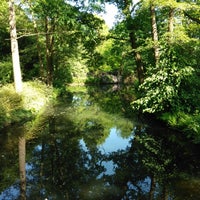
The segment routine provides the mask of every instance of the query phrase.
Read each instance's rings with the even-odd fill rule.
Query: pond
[[[0,132],[0,199],[5,200],[26,199],[57,200],[101,200],[154,200],[196,200],[200,199],[200,145],[189,140],[186,135],[178,130],[172,130],[161,122],[146,116],[137,116],[130,107],[130,100],[135,97],[131,93],[132,88],[113,86],[108,88],[80,87],[73,91],[70,91],[52,105],[47,106],[36,119],[21,126],[14,125],[6,128]],[[23,178],[23,170],[19,172],[19,163],[24,164],[26,171]]]

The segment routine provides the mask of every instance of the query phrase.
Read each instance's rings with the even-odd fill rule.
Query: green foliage
[[[36,114],[43,108],[52,100],[56,98],[55,93],[53,90],[53,88],[47,86],[43,83],[39,81],[35,80],[36,81],[25,82],[23,86],[22,100],[23,106],[24,109],[29,110],[34,114]]]
[[[182,81],[183,81],[191,76],[193,70],[191,67],[187,67],[177,70],[179,69],[172,69],[177,67],[173,66],[170,66],[170,68],[164,68],[151,76],[145,79],[144,83],[140,86],[140,90],[142,91],[142,97],[132,103],[133,108],[136,109],[140,109],[140,108],[145,112],[153,113],[171,109],[175,109],[173,110],[180,109],[178,108],[180,101],[180,97],[178,96],[180,88],[179,88]]]
[[[0,62],[0,85],[3,85],[7,83],[11,83],[13,80],[12,64],[11,60],[8,58],[6,59],[5,57],[3,61],[2,59]]]
[[[125,82],[130,79],[137,86],[136,74],[137,64],[135,57],[135,52],[140,53],[145,72],[145,82],[140,86],[138,99],[132,103],[133,108],[146,112],[155,113],[164,112],[182,112],[194,115],[195,110],[199,110],[198,100],[200,55],[199,44],[199,1],[177,1],[173,0],[167,1],[159,0],[151,1],[147,0],[138,2],[136,7],[132,1],[109,0],[105,2],[114,3],[119,9],[118,17],[119,21],[113,29],[109,31],[101,19],[95,14],[104,8],[104,1],[72,1],[68,2],[61,0],[50,1],[44,0],[38,1],[22,1],[21,4],[15,6],[16,10],[18,38],[20,51],[20,58],[23,75],[23,80],[31,80],[34,78],[42,78],[44,81],[49,72],[45,71],[48,63],[46,57],[48,51],[51,51],[49,59],[51,63],[52,71],[54,80],[53,85],[61,90],[69,83],[73,83],[81,84],[85,82],[98,84],[105,73],[111,83],[113,76],[117,76]],[[9,29],[6,19],[8,19],[7,1],[3,0],[1,5],[0,26],[1,59],[0,66],[0,85],[12,82],[12,73],[11,62],[9,58],[10,54]],[[160,60],[158,66],[154,66],[154,56],[153,52],[154,44],[152,37],[151,17],[149,7],[152,2],[155,7],[157,19],[156,23],[158,31]],[[173,31],[169,34],[169,11],[173,9]],[[37,109],[33,109],[36,113],[45,103],[40,99],[36,105]],[[130,41],[130,34],[135,35],[135,48]],[[48,44],[47,36],[52,39],[52,43]]]
[[[103,27],[102,33],[101,36],[103,40],[97,45],[93,55],[94,57],[94,63],[92,63],[91,67],[89,67],[90,76],[93,77],[92,76],[96,78],[97,82],[99,82],[103,76],[117,76],[120,81],[124,80],[129,77],[134,77],[134,69],[135,71],[133,56],[129,40],[127,36],[128,32],[126,31],[124,23],[120,23],[120,24],[116,26],[113,30],[107,31],[107,27]],[[110,80],[105,82],[113,83],[113,80],[112,80],[108,78]]]
[[[197,111],[193,114],[188,114],[183,112],[169,113],[165,113],[161,115],[161,119],[169,123],[169,125],[175,128],[181,129],[182,130],[186,133],[188,138],[192,139],[195,143],[199,143],[200,141],[200,115],[198,110],[195,110]]]
[[[15,92],[14,87],[10,86],[5,86],[1,88],[0,95],[0,128],[4,127],[3,126],[11,123],[12,119],[15,115],[15,110],[17,110],[21,108],[21,104],[22,98]]]
[[[17,94],[15,91],[14,87],[10,84],[10,85],[3,86],[0,90],[0,128],[4,128],[3,127],[12,123],[22,123],[32,118],[54,98],[53,96],[53,92],[51,88],[47,88],[47,86],[37,81],[33,81],[35,82],[25,82],[23,85],[23,91],[21,94]]]

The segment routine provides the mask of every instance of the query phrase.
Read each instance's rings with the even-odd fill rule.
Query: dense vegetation
[[[23,76],[23,81],[31,81],[37,79],[64,92],[68,84],[81,84],[85,83],[92,84],[119,83],[132,84],[137,94],[137,99],[132,99],[132,108],[141,112],[154,114],[174,127],[182,128],[188,135],[196,140],[199,138],[200,126],[199,102],[200,98],[199,90],[200,60],[200,4],[198,0],[189,1],[185,0],[178,1],[174,0],[141,0],[134,4],[129,0],[125,1],[117,0],[95,1],[72,1],[56,0],[52,1],[42,0],[34,1],[28,0],[15,4],[20,59]],[[5,102],[5,96],[12,98],[12,106],[16,107],[16,102],[21,102],[21,97],[5,89],[13,80],[12,62],[10,52],[9,29],[8,24],[9,14],[6,0],[2,0],[0,7],[1,11],[0,20],[0,83],[2,87],[0,94],[0,101]],[[118,9],[118,19],[112,29],[108,29],[103,20],[97,14],[103,12],[105,3],[114,4]],[[2,103],[0,122],[4,125],[15,117],[15,112],[6,111],[8,104]],[[24,108],[17,107],[17,111],[29,112]]]

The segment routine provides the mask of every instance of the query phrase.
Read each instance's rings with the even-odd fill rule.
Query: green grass
[[[32,82],[27,82],[23,83],[23,92],[19,94],[16,93],[13,85],[11,84],[6,85],[1,88],[0,89],[0,128],[4,128],[3,127],[13,123],[22,123],[31,119],[43,108],[54,98],[54,94],[53,89],[38,81],[30,81]]]

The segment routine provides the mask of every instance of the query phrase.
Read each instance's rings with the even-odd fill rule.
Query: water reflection
[[[133,136],[130,131],[130,134],[128,138],[123,138],[123,136],[121,134],[121,130],[114,127],[110,129],[109,138],[108,136],[106,140],[103,144],[99,145],[99,148],[105,153],[110,153],[121,149],[125,149],[129,144],[130,139],[133,137]]]
[[[25,136],[21,136],[17,139],[19,139],[18,149],[19,153],[19,169],[20,185],[20,199],[22,200],[26,200],[26,168],[25,170],[26,163],[26,141]]]
[[[90,89],[88,93],[82,92],[77,92],[69,95],[69,97],[62,98],[58,103],[47,108],[47,110],[32,123],[28,130],[21,128],[21,130],[26,130],[27,141],[26,150],[26,195],[27,199],[56,199],[60,200],[65,199],[96,200],[101,199],[110,200],[140,199],[147,200],[160,199],[189,200],[198,199],[199,195],[199,169],[200,163],[199,150],[200,144],[194,144],[190,141],[180,132],[171,130],[159,123],[150,124],[145,121],[141,122],[133,119],[132,111],[129,111],[128,100],[131,94],[127,94],[127,91],[119,90],[110,93],[103,91]],[[19,137],[14,126],[1,132],[0,144],[1,152],[0,175],[1,179],[0,188],[1,193],[0,199],[20,199],[20,194],[18,164],[18,147]]]

